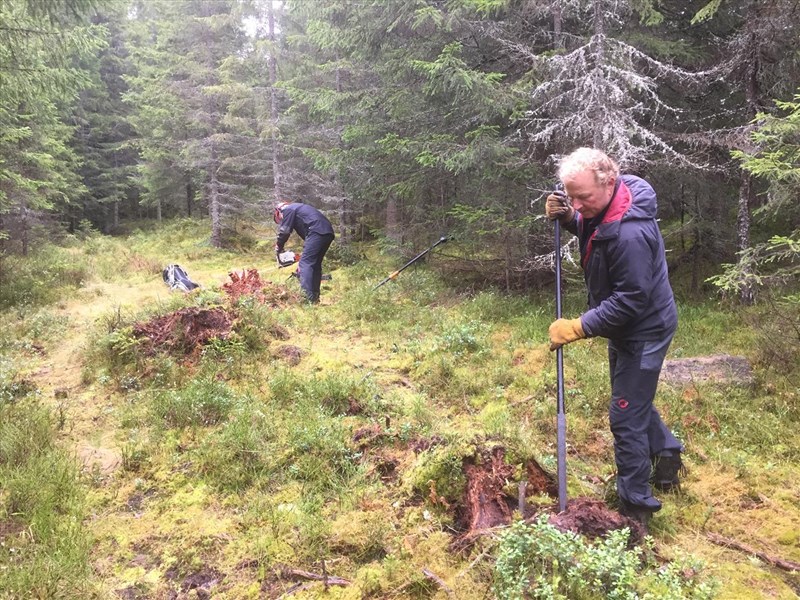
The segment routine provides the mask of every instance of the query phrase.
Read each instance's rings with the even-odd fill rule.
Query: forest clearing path
[[[50,399],[64,425],[64,440],[67,447],[76,454],[85,471],[97,470],[100,475],[110,475],[121,463],[121,454],[116,441],[117,425],[111,417],[113,408],[109,394],[83,382],[83,373],[85,354],[90,337],[99,319],[105,318],[117,311],[121,313],[154,302],[162,301],[169,293],[159,280],[142,283],[95,282],[82,289],[76,298],[59,304],[56,313],[67,321],[66,330],[50,352],[43,357],[39,366],[33,373],[33,379],[45,398]]]

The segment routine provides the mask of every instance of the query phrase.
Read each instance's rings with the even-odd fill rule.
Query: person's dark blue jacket
[[[309,233],[315,233],[319,235],[334,235],[334,230],[329,220],[317,209],[307,204],[299,203],[289,203],[281,207],[282,218],[277,238],[276,248],[277,252],[283,252],[285,244],[293,230],[305,241]]]
[[[581,261],[588,293],[589,310],[580,317],[584,332],[588,337],[599,336],[617,340],[654,341],[674,332],[677,326],[677,312],[669,280],[663,240],[656,221],[657,204],[655,191],[647,182],[637,176],[623,175],[617,180],[615,191],[602,221],[592,233],[588,230],[581,215],[576,212],[573,220],[564,227],[580,237]]]

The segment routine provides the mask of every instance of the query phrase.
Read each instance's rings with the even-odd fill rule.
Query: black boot
[[[619,508],[618,512],[622,515],[640,524],[645,535],[649,534],[649,523],[652,516],[657,509],[655,510],[649,507],[631,504],[619,497]]]
[[[680,452],[671,450],[670,454],[660,454],[652,457],[653,470],[651,480],[653,485],[657,490],[664,491],[668,491],[680,489],[680,480],[679,475],[685,475],[686,470],[682,462]]]

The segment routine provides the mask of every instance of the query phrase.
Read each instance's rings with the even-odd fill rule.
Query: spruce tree
[[[228,0],[181,0],[167,4],[139,4],[131,30],[137,42],[135,52],[137,75],[130,78],[131,90],[125,98],[136,109],[131,118],[138,132],[138,144],[143,158],[140,170],[145,199],[155,206],[160,216],[162,203],[168,202],[173,211],[180,211],[183,197],[187,199],[187,211],[193,194],[189,192],[197,186],[210,218],[212,246],[222,247],[226,233],[232,231],[239,215],[251,210],[271,174],[269,150],[259,136],[258,118],[263,114],[264,77],[254,77],[246,58],[253,49],[242,28],[245,4]]]
[[[103,46],[101,28],[82,23],[82,14],[91,3],[76,0],[54,3],[26,2],[22,0],[8,0],[0,4],[0,240],[10,240],[3,248],[16,248],[27,254],[33,240],[32,229],[48,218],[62,214],[86,192],[77,173],[79,158],[69,144],[74,129],[67,119],[77,99],[77,92],[89,83],[88,75],[79,64]]]

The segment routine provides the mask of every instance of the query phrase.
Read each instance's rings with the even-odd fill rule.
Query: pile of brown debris
[[[242,298],[251,297],[257,302],[275,309],[279,309],[301,302],[301,295],[286,286],[262,280],[256,269],[248,269],[241,272],[233,271],[229,273],[230,281],[225,283],[222,288],[226,294],[227,302],[216,307],[189,307],[180,309],[168,314],[155,317],[145,322],[135,323],[132,334],[142,342],[145,353],[150,355],[160,352],[182,357],[196,357],[201,349],[215,339],[224,340],[228,338],[236,326],[239,315],[237,305]]]

